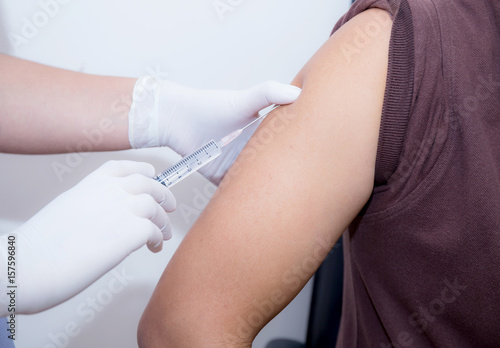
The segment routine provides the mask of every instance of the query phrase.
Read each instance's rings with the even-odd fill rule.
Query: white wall
[[[202,88],[244,88],[268,79],[289,82],[310,57],[327,38],[335,22],[349,6],[350,0],[252,0],[193,0],[189,1],[121,0],[100,1],[52,0],[0,0],[0,52],[55,66],[89,73],[122,76],[140,76],[158,68],[176,82]],[[154,255],[143,248],[78,296],[62,305],[39,315],[19,317],[17,348],[40,348],[136,347],[135,334],[138,320],[158,279],[173,253],[213,190],[212,186],[199,176],[187,180],[173,189],[178,201],[178,211],[171,215],[174,227],[174,238],[166,244],[162,253]],[[131,159],[152,162],[160,172],[177,158],[168,149],[150,149],[115,153],[39,156],[0,155],[0,231],[5,231],[26,220],[57,195],[71,187],[102,163],[110,159]],[[310,283],[294,302],[264,329],[253,346],[262,348],[273,337],[286,337],[304,341],[311,288]],[[71,172],[58,176],[52,167],[57,162],[71,166]],[[232,9],[220,16],[214,8],[215,3],[224,4]],[[127,279],[117,278],[117,274],[127,274]]]

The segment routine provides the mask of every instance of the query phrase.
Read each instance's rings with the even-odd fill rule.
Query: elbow
[[[152,305],[150,303],[143,314],[138,326],[137,335],[138,348],[182,348],[203,347],[212,348],[217,347],[250,348],[252,344],[252,339],[243,339],[237,335],[231,334],[227,331],[228,325],[222,324],[222,321],[210,316],[210,310],[204,311],[202,308],[199,312],[181,311],[176,311],[177,306],[166,307],[156,304]],[[201,315],[205,313],[208,315]]]
[[[145,317],[146,313],[144,313],[139,323],[137,331],[137,339],[138,347],[141,348],[154,347],[153,344],[155,336],[155,332],[154,331],[151,327],[147,325],[147,318]]]
[[[137,331],[137,342],[139,348],[180,348],[213,346],[205,344],[210,340],[210,331],[205,330],[206,323],[199,320],[199,316],[191,316],[189,310],[185,311],[180,311],[177,306],[170,306],[163,303],[158,303],[153,300],[149,303],[140,320]]]
[[[165,330],[166,326],[163,324],[163,320],[159,318],[157,320],[152,312],[147,309],[143,314],[139,323],[137,331],[137,342],[139,348],[166,348],[177,347],[171,344],[171,338],[168,334],[169,330]]]

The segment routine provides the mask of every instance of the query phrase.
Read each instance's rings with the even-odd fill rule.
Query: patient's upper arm
[[[369,10],[356,17],[335,33],[302,70],[294,82],[304,89],[299,99],[294,105],[279,107],[264,122],[243,151],[212,200],[186,237],[167,267],[143,316],[139,329],[140,347],[249,347],[257,332],[296,295],[313,274],[338,238],[368,200],[373,188],[376,153],[387,71],[390,26],[381,28],[380,33],[355,54],[344,56],[342,48],[351,43],[355,34],[376,16],[389,16],[380,10]]]

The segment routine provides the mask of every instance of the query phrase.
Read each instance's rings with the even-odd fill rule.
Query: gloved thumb
[[[274,81],[269,81],[262,83],[243,91],[243,97],[247,103],[242,103],[252,108],[256,111],[260,110],[272,104],[277,104],[281,105],[293,103],[299,96],[301,92],[300,88],[292,85],[284,84]]]

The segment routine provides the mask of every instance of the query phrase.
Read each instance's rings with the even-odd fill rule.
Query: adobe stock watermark
[[[7,36],[13,48],[17,51],[21,46],[29,43],[29,41],[36,37],[50,22],[54,18],[60,13],[63,7],[73,0],[39,0],[38,2],[39,9],[32,15],[28,17],[25,16],[20,19],[22,23],[18,33],[13,32],[9,32]]]
[[[212,4],[216,13],[221,21],[225,20],[227,15],[231,13],[245,1],[243,0],[215,0]]]
[[[257,131],[247,144],[240,144],[241,148],[240,151],[239,160],[229,169],[219,187],[222,190],[234,177],[240,173],[240,161],[255,161],[257,153],[274,141],[276,134],[283,131],[292,119],[296,117],[296,114],[286,113],[277,109],[277,113],[269,120],[268,125]],[[202,190],[195,188],[192,189],[193,197],[190,204],[184,203],[178,204],[177,210],[182,216],[186,226],[190,226],[195,222],[207,205],[217,190],[217,187],[210,183],[207,183]]]
[[[98,150],[107,135],[117,130],[117,123],[122,123],[128,119],[128,115],[132,104],[132,92],[128,95],[123,95],[112,103],[110,107],[111,114],[110,117],[101,119],[96,128],[90,129],[85,129],[81,131],[82,139],[75,145],[66,147],[67,154],[64,157],[64,161],[53,161],[51,167],[59,182],[63,182],[65,176],[72,173],[77,167],[81,165],[85,157],[89,156],[91,152]],[[155,88],[168,74],[162,71],[158,64],[154,69],[150,67],[146,68],[147,75],[152,76],[151,83],[144,86],[144,90],[138,93],[133,96],[136,102],[140,102],[147,97],[147,93]]]
[[[239,175],[241,168],[241,162],[253,162],[257,157],[258,153],[264,149],[275,140],[276,135],[284,131],[294,118],[298,117],[298,115],[279,108],[274,110],[272,115],[267,116],[267,123],[256,131],[241,152],[238,159],[225,175],[224,179],[219,186],[219,189],[222,189],[231,182],[233,178]],[[307,118],[308,114],[301,114],[301,116]]]
[[[124,267],[120,272],[115,269],[110,273],[114,276],[108,282],[106,287],[97,292],[94,296],[89,297],[78,305],[75,310],[75,314],[80,319],[67,322],[62,331],[54,332],[49,332],[47,337],[50,342],[45,344],[42,348],[65,348],[69,346],[71,339],[75,338],[82,333],[82,328],[86,325],[90,324],[96,317],[98,313],[102,312],[113,300],[116,296],[122,292],[135,280],[135,276],[128,275]]]
[[[83,162],[83,158],[87,156],[102,143],[106,134],[110,134],[116,130],[116,127],[113,123],[112,119],[108,118],[100,120],[98,128],[90,130],[83,130],[82,134],[85,139],[81,140],[76,146],[76,152],[69,146],[65,147],[68,153],[65,157],[64,163],[57,161],[52,162],[51,167],[59,182],[62,182],[64,175],[71,173]]]
[[[446,310],[447,307],[456,301],[468,286],[460,283],[457,277],[451,282],[447,279],[443,280],[444,285],[438,295],[432,300],[428,304],[419,306],[416,312],[412,313],[409,318],[408,321],[411,327],[415,328],[417,333],[422,334],[428,330],[430,325],[436,321],[438,317],[442,315]],[[406,331],[401,331],[396,338],[396,342],[384,343],[380,343],[380,348],[396,348],[411,347],[415,341],[410,332]]]
[[[463,100],[460,104],[459,113],[465,118],[472,118],[474,113],[478,110],[482,102],[484,102],[491,98],[496,93],[498,88],[500,88],[500,81],[495,81],[493,74],[486,76],[479,76],[473,94],[466,97]]]
[[[134,99],[139,102],[144,101],[147,97],[147,93],[153,90],[161,81],[166,80],[169,75],[169,73],[162,70],[160,65],[156,65],[154,68],[150,67],[146,67],[146,76],[150,76],[153,78],[147,81],[151,83],[145,85],[143,90],[138,89],[134,90],[134,94],[123,95],[118,99],[111,105],[111,109],[112,113],[116,115],[120,115],[124,118],[128,118],[129,112],[132,105]]]
[[[378,12],[374,14],[375,19],[370,21],[366,23],[363,29],[356,27],[355,32],[353,39],[351,43],[344,43],[341,47],[341,51],[344,57],[349,63],[352,61],[352,57],[361,53],[363,49],[367,47],[370,43],[372,39],[380,35],[382,28],[388,27],[392,27],[392,19],[388,16],[384,14]]]
[[[239,144],[240,148],[236,149],[240,154],[237,161],[232,166],[225,175],[224,180],[220,183],[219,188],[223,189],[234,177],[240,173],[240,161],[255,161],[257,153],[274,141],[276,134],[283,131],[293,118],[295,118],[296,114],[287,113],[278,109],[270,119],[268,125],[257,130],[247,144]],[[196,188],[192,188],[193,196],[191,204],[183,203],[178,204],[177,210],[182,216],[186,226],[190,226],[195,222],[207,205],[217,190],[217,187],[210,183],[207,183],[202,190]]]
[[[324,239],[317,237],[317,245],[312,254],[306,257],[299,263],[295,265],[284,273],[280,280],[280,285],[270,293],[270,296],[265,300],[255,300],[250,303],[254,309],[245,317],[237,317],[238,325],[235,333],[231,334],[228,333],[224,338],[226,342],[239,342],[251,336],[253,330],[258,329],[285,304],[287,299],[286,294],[290,292],[296,292],[307,282],[316,271],[324,260],[337,246],[336,241],[332,236],[329,235]]]
[[[418,148],[417,155],[411,158],[407,157],[403,157],[396,173],[393,174],[394,178],[398,181],[407,179],[412,174],[412,169],[421,166],[428,157],[433,149],[440,149],[447,139],[450,132],[462,132],[465,120],[474,120],[475,115],[481,104],[494,98],[500,87],[500,81],[495,80],[493,74],[486,76],[479,76],[471,94],[463,98],[454,109],[448,107],[442,111],[442,115],[434,115],[431,117],[442,117],[444,121],[440,127],[436,127],[433,134],[419,143],[417,139],[411,139],[412,148]],[[389,189],[394,190],[394,184]]]
[[[193,196],[191,204],[181,203],[178,206],[178,210],[182,216],[186,226],[192,225],[197,219],[208,203],[215,192],[217,188],[212,183],[207,183],[202,190],[198,189],[196,187],[192,189]]]

